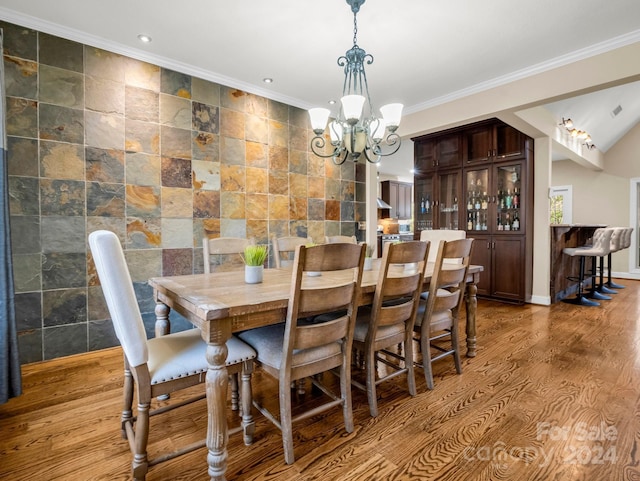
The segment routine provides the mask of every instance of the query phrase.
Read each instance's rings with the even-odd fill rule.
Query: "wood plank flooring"
[[[599,308],[583,308],[561,303],[548,307],[531,305],[515,306],[480,300],[478,308],[478,356],[463,361],[463,375],[457,375],[449,358],[434,365],[435,389],[427,392],[421,369],[417,371],[418,396],[410,398],[402,376],[379,386],[379,417],[370,418],[365,393],[353,388],[355,431],[347,435],[339,409],[294,425],[296,464],[284,465],[279,431],[258,413],[254,445],[244,447],[240,435],[230,436],[228,480],[306,481],[311,480],[433,480],[466,481],[531,480],[640,481],[640,281],[623,280],[626,287]],[[122,356],[119,348],[23,366],[24,395],[0,407],[0,480],[130,480],[130,455],[126,441],[120,437],[119,420],[121,406]],[[206,430],[206,403],[200,402],[152,420],[149,452],[163,451],[204,437]],[[150,469],[147,480],[207,480],[205,448]],[[258,371],[253,380],[255,396],[276,408],[277,394],[273,380]],[[304,405],[314,402],[319,395],[310,389],[296,400]],[[229,413],[229,423],[238,424],[237,414]]]

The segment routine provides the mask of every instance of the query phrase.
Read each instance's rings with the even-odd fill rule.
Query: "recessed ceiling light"
[[[335,100],[331,100],[327,102],[331,105],[333,105],[337,102]]]
[[[273,83],[273,79],[271,78],[263,78],[263,82],[268,84]]]
[[[140,41],[144,43],[150,43],[152,40],[153,39],[149,36],[144,34],[140,34],[137,36]]]

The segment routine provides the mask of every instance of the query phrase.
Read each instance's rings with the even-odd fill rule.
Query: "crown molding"
[[[405,109],[406,115],[418,112],[488,90],[563,66],[639,42],[640,42],[640,29],[585,48],[557,57],[481,83],[415,105]]]
[[[0,6],[0,19],[41,32],[60,37],[93,47],[98,48],[159,66],[223,85],[228,87],[237,89],[289,105],[305,109],[311,108],[303,101],[230,77],[189,64],[134,48],[94,35],[31,16],[22,14]]]

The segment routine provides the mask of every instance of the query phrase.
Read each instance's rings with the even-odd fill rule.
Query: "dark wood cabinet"
[[[462,164],[462,138],[460,133],[454,133],[431,139],[415,142],[414,149],[415,156],[414,161],[414,168],[417,174],[422,174],[444,169],[460,167]]]
[[[464,154],[464,161],[465,165],[469,164],[482,163],[504,160],[524,159],[526,155],[527,145],[527,137],[516,129],[504,123],[482,123],[470,128],[463,133]]]
[[[416,168],[415,185],[416,232],[425,229],[466,229],[468,238],[475,238],[471,263],[485,267],[478,285],[478,295],[498,300],[521,303],[527,301],[531,296],[533,248],[533,149],[532,139],[497,119],[486,121],[414,139]],[[444,168],[436,160],[430,170],[418,170],[418,163],[427,158],[425,145],[430,145],[433,153],[431,161],[442,155],[444,145],[450,146],[449,153],[454,151],[452,138],[458,138],[458,161],[447,159],[447,165],[458,167]],[[422,215],[423,205],[427,205],[427,212]]]
[[[522,270],[522,261],[525,257],[525,243],[522,236],[499,236],[477,235],[469,232],[467,237],[474,238],[473,249],[471,259],[471,264],[485,266],[485,271],[481,274],[478,286],[478,296],[522,303],[525,296],[525,277]]]
[[[381,209],[381,213],[382,217],[394,217],[400,220],[412,219],[412,209],[413,203],[412,188],[412,184],[408,183],[393,181],[383,181],[381,184],[381,199],[391,205],[392,209]]]

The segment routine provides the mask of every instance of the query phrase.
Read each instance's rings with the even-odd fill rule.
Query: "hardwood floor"
[[[365,393],[353,389],[355,432],[346,434],[339,409],[294,425],[296,463],[285,466],[279,431],[258,413],[254,445],[245,447],[239,434],[230,438],[228,480],[448,480],[452,481],[503,480],[640,480],[640,281],[623,280],[627,287],[598,308],[583,308],[561,303],[549,307],[532,305],[514,306],[480,300],[478,308],[478,356],[463,361],[463,375],[456,375],[451,359],[439,361],[434,367],[435,390],[427,392],[421,369],[417,371],[418,396],[410,398],[403,376],[379,386],[379,417],[370,418]],[[130,455],[126,441],[120,438],[122,363],[120,348],[23,366],[24,395],[0,407],[0,480],[129,480]],[[206,403],[200,402],[151,420],[150,452],[166,449],[204,437],[206,429]],[[151,469],[147,480],[207,480],[205,448]],[[264,402],[278,402],[274,384],[267,375],[254,375],[254,393]],[[318,394],[309,390],[298,400],[311,404]],[[239,423],[236,413],[229,413],[229,423]]]

